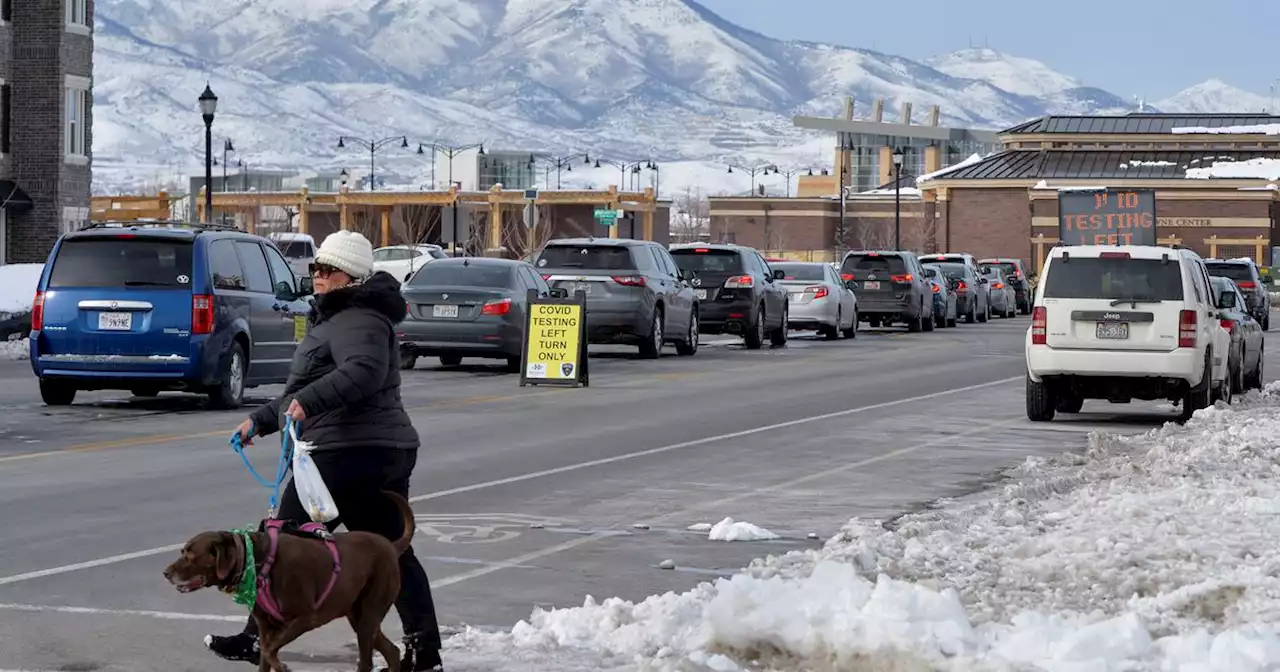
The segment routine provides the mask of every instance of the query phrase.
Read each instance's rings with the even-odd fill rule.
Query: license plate
[[[458,315],[458,306],[454,305],[434,305],[432,313],[433,317],[442,318],[456,318]]]
[[[1129,338],[1129,323],[1098,322],[1096,325],[1096,336],[1098,339],[1111,340],[1121,340]]]
[[[695,289],[695,297],[698,299],[707,299],[707,289]]]
[[[582,292],[589,295],[591,292],[591,283],[575,283],[574,286],[573,293]]]
[[[863,284],[863,289],[876,290],[880,289],[880,281],[865,281]]]
[[[98,318],[98,327],[100,330],[123,331],[129,331],[132,327],[132,313],[108,313],[99,313]]]

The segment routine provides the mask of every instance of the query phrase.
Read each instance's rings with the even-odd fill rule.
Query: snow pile
[[[753,541],[779,539],[778,535],[766,529],[745,521],[736,521],[730,517],[726,517],[709,529],[709,541]]]
[[[962,161],[936,171],[917,176],[916,181],[917,185],[927,181],[937,179],[949,173],[982,161],[985,157],[975,152]]]
[[[1127,169],[1131,167],[1142,167],[1146,166],[1155,167],[1169,167],[1178,165],[1174,162],[1165,161],[1161,160],[1153,161],[1132,160],[1125,163],[1118,164],[1121,169]]]
[[[471,629],[451,639],[447,646],[463,650],[578,657],[589,651],[601,656],[601,669],[626,661],[653,669],[883,669],[996,670],[1006,669],[1243,672],[1280,669],[1280,638],[1272,626],[1280,617],[1280,387],[1275,384],[1232,407],[1203,409],[1184,427],[1172,424],[1132,438],[1093,434],[1086,454],[1049,459],[1031,458],[1010,473],[1011,481],[994,495],[902,517],[892,522],[852,521],[821,549],[759,560],[738,576],[702,584],[684,594],[666,593],[638,603],[587,598],[581,608],[536,611],[507,634],[485,634]]]
[[[1271,124],[1239,125],[1219,127],[1192,126],[1188,127],[1175,127],[1171,129],[1171,134],[1209,134],[1216,135],[1221,134],[1240,135],[1244,134],[1257,135],[1280,135],[1280,124]]]
[[[39,279],[43,269],[43,264],[12,264],[8,265],[0,265],[0,320],[12,315],[27,313],[31,311],[34,296]]]
[[[1275,180],[1280,179],[1280,160],[1268,158],[1256,158],[1243,161],[1221,161],[1215,160],[1211,165],[1187,169],[1184,176],[1189,179],[1208,179],[1212,178],[1227,179],[1250,179]]]
[[[24,338],[9,340],[0,340],[0,360],[24,360],[29,358],[29,353],[30,341]]]

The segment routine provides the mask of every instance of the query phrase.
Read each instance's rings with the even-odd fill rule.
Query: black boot
[[[230,636],[207,635],[204,640],[205,645],[216,655],[228,661],[234,661],[247,662],[257,666],[260,662],[260,655],[258,638],[252,632],[243,632]]]
[[[403,639],[404,651],[401,661],[401,672],[443,672],[443,667],[439,650],[425,641],[419,634],[407,634]],[[387,668],[381,668],[379,672],[387,672]]]

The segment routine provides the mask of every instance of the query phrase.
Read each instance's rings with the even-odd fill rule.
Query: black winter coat
[[[308,332],[295,351],[284,393],[250,415],[257,435],[265,436],[281,430],[282,414],[295,397],[307,415],[300,426],[299,438],[314,444],[316,450],[375,448],[417,449],[420,439],[403,406],[397,340],[393,326],[404,319],[407,311],[398,280],[380,271],[361,284],[349,286],[321,295],[313,301]]]

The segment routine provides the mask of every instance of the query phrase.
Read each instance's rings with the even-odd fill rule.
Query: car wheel
[[[1242,394],[1247,388],[1247,381],[1244,366],[1248,356],[1242,348],[1239,360],[1240,364],[1236,368],[1233,374],[1230,378],[1230,386],[1232,394]]]
[[[762,305],[757,312],[756,320],[754,324],[749,327],[744,336],[745,347],[748,349],[758,349],[762,347],[766,336],[765,323],[765,309]]]
[[[907,318],[906,323],[908,332],[913,333],[917,333],[923,330],[923,318],[918,317],[916,318]]]
[[[931,316],[920,318],[922,330],[926,332],[931,332],[934,330],[935,324],[934,318]]]
[[[975,311],[976,313],[976,300],[975,305],[971,306],[965,317],[965,322],[969,324],[973,324],[976,320]]]
[[[1212,354],[1207,352],[1204,364],[1204,370],[1201,381],[1193,386],[1189,386],[1182,399],[1180,419],[1183,422],[1190,420],[1195,411],[1206,408],[1211,404],[1212,388]]]
[[[1084,401],[1082,398],[1072,395],[1060,395],[1055,402],[1055,411],[1063,413],[1076,414],[1081,411]]]
[[[947,318],[946,323],[947,328],[953,328],[957,327],[958,321],[958,317],[953,317],[951,318]]]
[[[677,354],[681,356],[691,356],[697,353],[700,336],[697,309],[696,306],[690,317],[689,328],[685,339],[676,344]]]
[[[1269,331],[1269,313],[1261,322],[1261,326],[1263,331]]]
[[[76,388],[66,383],[58,382],[45,379],[39,380],[39,386],[41,397],[44,403],[49,406],[68,406],[72,404],[77,393]]]
[[[209,395],[210,402],[213,407],[219,409],[236,409],[242,404],[245,386],[244,382],[247,365],[244,350],[239,342],[233,342],[219,385]]]
[[[834,325],[826,326],[822,329],[822,334],[826,340],[839,340],[841,333],[841,326],[843,322],[843,318],[842,311],[838,310],[837,319]]]
[[[411,353],[402,351],[400,355],[399,369],[404,370],[411,370],[415,368],[418,357]]]
[[[1261,390],[1264,385],[1264,372],[1265,346],[1261,346],[1258,355],[1258,362],[1253,372],[1246,377],[1246,384],[1249,389],[1256,389]]]
[[[660,357],[665,338],[665,334],[663,328],[663,318],[664,314],[661,307],[657,307],[654,311],[649,338],[639,346],[639,353],[642,359],[656,359]]]
[[[439,360],[442,365],[448,367],[459,367],[462,361],[462,357],[458,356],[440,356]]]
[[[1025,381],[1026,412],[1028,419],[1034,422],[1043,422],[1050,421],[1054,418],[1056,407],[1051,390],[1044,382],[1034,382],[1028,374]]]
[[[521,369],[522,361],[521,357],[508,357],[506,361],[506,373],[520,373]]]
[[[770,342],[773,347],[781,347],[786,345],[789,334],[788,330],[789,306],[784,305],[781,322],[779,327],[770,334]]]
[[[856,338],[857,330],[859,322],[859,314],[855,311],[851,325],[851,326],[843,331],[844,337],[852,339]]]

